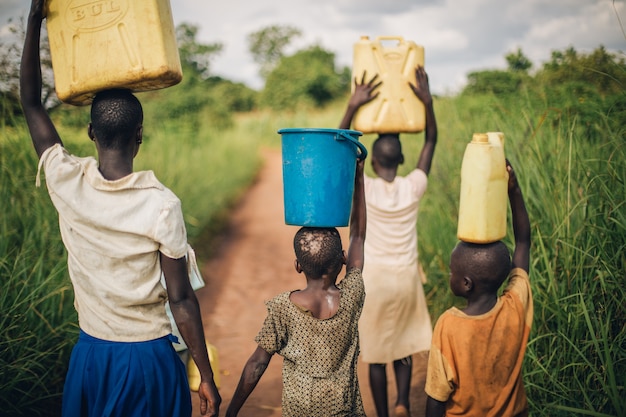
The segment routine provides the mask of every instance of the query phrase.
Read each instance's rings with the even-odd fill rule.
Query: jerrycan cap
[[[489,142],[489,138],[487,134],[485,133],[474,133],[472,139],[472,143],[483,144],[488,144]]]

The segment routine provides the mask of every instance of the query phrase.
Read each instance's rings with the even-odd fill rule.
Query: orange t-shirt
[[[533,317],[533,306],[528,274],[521,268],[512,269],[507,287],[492,310],[482,315],[470,316],[453,307],[442,314],[435,326],[429,359],[425,391],[432,398],[446,403],[446,416],[511,416],[524,415],[527,411],[528,406],[522,379],[522,366]]]

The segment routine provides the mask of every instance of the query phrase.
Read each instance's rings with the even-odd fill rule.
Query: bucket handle
[[[361,161],[362,160],[364,160],[367,156],[367,151],[366,147],[351,135],[348,133],[344,131],[339,130],[337,133],[338,133],[340,137],[341,135],[344,139],[337,137],[337,140],[341,140],[346,139],[350,141],[359,148],[360,153],[358,154],[357,159]]]

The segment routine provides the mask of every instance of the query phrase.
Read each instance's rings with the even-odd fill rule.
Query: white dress
[[[397,176],[392,183],[379,178],[365,178],[365,189],[367,209],[367,236],[365,242],[365,263],[363,273],[366,296],[362,314],[359,323],[362,360],[367,363],[388,363],[411,355],[417,352],[429,349],[432,336],[432,327],[419,270],[416,227],[419,203],[427,188],[427,176],[422,170],[416,169],[404,177]]]

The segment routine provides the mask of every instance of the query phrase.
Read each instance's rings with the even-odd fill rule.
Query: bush
[[[300,51],[293,55],[282,59],[277,66],[269,75],[260,98],[261,104],[275,110],[294,109],[299,106],[320,108],[337,98],[344,96],[349,87],[349,75],[346,81],[345,70],[337,72],[334,65],[334,54],[324,50],[318,46],[314,46],[308,49]]]

